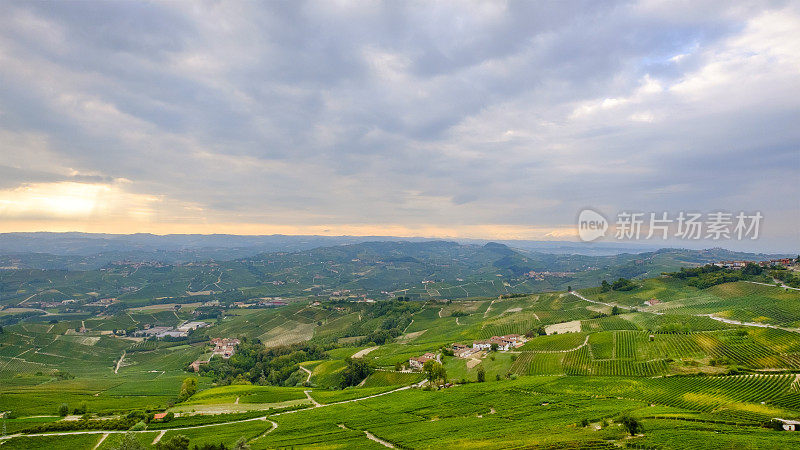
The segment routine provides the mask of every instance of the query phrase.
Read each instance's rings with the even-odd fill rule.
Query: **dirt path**
[[[443,307],[439,310],[438,315],[438,317],[441,318],[443,318],[442,312],[443,312],[444,307]]]
[[[312,390],[304,390],[304,392],[308,399],[311,401],[315,408],[323,406],[323,405],[316,401],[311,395]]]
[[[459,317],[456,317],[456,323],[457,325],[461,325],[459,322]]]
[[[365,434],[367,438],[384,446],[388,448],[395,448],[394,445],[388,442],[377,437],[368,431],[362,430]],[[338,427],[345,430],[354,431],[359,431],[348,428],[345,424],[341,424],[337,424]]]
[[[615,304],[607,303],[589,299],[574,291],[569,293],[585,301],[592,303],[599,304],[612,307],[616,306],[619,308],[628,310],[632,309],[631,307]]]
[[[88,430],[84,431],[57,432],[49,433],[22,434],[20,433],[10,435],[0,436],[0,446],[2,441],[18,437],[66,436],[80,434],[122,434],[130,432],[135,433],[144,433],[162,430]],[[264,435],[277,428],[278,424],[267,418],[268,416],[225,422],[172,428],[163,431],[194,429],[258,421],[269,421],[273,425],[272,429],[264,433]],[[317,407],[323,407],[360,401],[377,397],[413,388],[422,386],[426,380],[421,381],[421,382],[389,391],[364,397],[326,404],[321,404]],[[271,416],[277,416],[285,414],[296,413],[307,409],[299,409],[273,414]],[[311,391],[306,391],[308,397],[314,401],[307,393]]]
[[[744,282],[755,284],[767,286],[778,287],[795,290],[800,290],[800,288],[796,288],[792,287],[786,285],[781,282],[781,286],[776,286],[775,284],[771,284],[758,282],[750,281],[746,281]],[[778,280],[775,281],[778,282]]]
[[[374,398],[417,387],[421,387],[427,380],[423,380],[418,383],[411,385],[405,386],[389,391],[359,398],[324,404],[322,404],[318,407],[323,407],[342,404],[355,402]],[[297,409],[273,414],[272,416],[277,416],[287,414],[291,414],[306,410],[308,409]]]
[[[159,434],[155,437],[151,444],[152,445],[154,445],[159,442],[164,435],[168,430],[164,429],[166,430],[161,430]]]
[[[301,370],[305,371],[307,373],[307,377],[305,381],[305,383],[309,383],[312,375],[312,371],[302,366],[299,366]]]
[[[484,313],[483,317],[486,318],[488,315],[489,311],[490,311],[492,306],[496,300],[492,300],[487,308],[487,309]]]
[[[238,395],[235,401],[235,402],[233,403],[238,405],[240,400],[240,398]]]
[[[17,437],[32,437],[55,436],[64,436],[80,434],[124,434],[129,432],[134,433],[147,433],[160,430],[87,430],[85,431],[55,432],[27,434],[18,433],[4,436],[0,436],[0,441],[11,439]],[[163,431],[195,429],[211,427],[258,421],[268,421],[267,416],[254,418],[226,422],[172,428]]]
[[[271,420],[267,419],[272,424],[271,428],[260,435],[250,440],[249,442],[252,442],[265,436],[273,431],[278,428],[278,423],[275,422]]]
[[[100,446],[106,439],[109,435],[108,433],[104,433],[100,439],[93,448],[92,450],[95,450],[100,447]]]
[[[377,346],[373,346],[375,347],[370,347],[359,351],[354,354],[353,354],[352,358],[362,358],[379,347]]]
[[[124,350],[120,358],[117,363],[115,368],[114,373],[117,374],[120,368],[126,354],[126,353]]]
[[[396,448],[392,444],[375,436],[369,432],[365,430],[364,429],[364,434],[365,432],[367,438],[384,446],[388,448]]]
[[[565,350],[544,350],[526,351],[526,353],[566,353],[574,351],[579,349],[587,345],[588,345],[589,335],[587,335],[583,343],[577,347]]]
[[[781,327],[781,326],[774,325],[762,323],[748,322],[737,321],[735,320],[718,317],[711,314],[696,314],[693,316],[704,317],[708,317],[714,320],[728,324],[744,326],[778,329],[791,332],[795,332],[800,333],[800,328]]]

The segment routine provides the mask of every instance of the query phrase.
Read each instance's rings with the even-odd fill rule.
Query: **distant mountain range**
[[[0,303],[9,305],[29,301],[55,301],[96,297],[115,297],[132,303],[191,302],[219,299],[232,301],[263,297],[356,296],[384,299],[400,296],[447,299],[560,290],[598,285],[602,280],[654,276],[684,267],[722,260],[762,260],[778,256],[733,252],[722,249],[697,250],[663,249],[652,252],[599,255],[555,254],[512,248],[502,243],[467,244],[445,241],[373,241],[318,247],[294,251],[270,251],[236,257],[238,252],[253,253],[257,247],[216,250],[216,255],[228,255],[228,259],[199,259],[211,251],[204,248],[159,250],[159,237],[137,236],[131,238],[136,242],[149,241],[151,246],[132,249],[130,241],[115,237],[101,238],[111,250],[83,256],[25,252],[0,255]],[[76,251],[85,237],[81,235],[64,240],[48,235],[57,251]],[[201,245],[209,242],[203,237],[180,236],[167,239],[170,244]],[[281,238],[273,237],[271,243],[282,247],[310,246],[323,241],[291,239],[279,244]],[[234,237],[221,237],[219,242],[242,243]],[[246,242],[268,242],[266,236]],[[15,250],[40,248],[29,245]],[[89,242],[97,249],[101,242]]]
[[[25,267],[40,268],[67,268],[73,270],[83,270],[99,268],[113,261],[156,261],[166,263],[181,263],[212,260],[221,261],[245,258],[264,253],[281,252],[295,252],[317,248],[369,242],[391,241],[424,242],[436,241],[436,239],[377,236],[311,236],[268,235],[262,236],[223,235],[193,235],[113,234],[32,232],[28,233],[0,233],[0,255],[16,255]],[[553,254],[568,254],[606,256],[627,253],[639,253],[655,251],[660,248],[648,245],[611,243],[586,243],[562,241],[501,240],[497,242],[519,250]],[[481,245],[486,244],[489,240],[457,239],[457,243]],[[45,254],[36,256],[30,254]]]

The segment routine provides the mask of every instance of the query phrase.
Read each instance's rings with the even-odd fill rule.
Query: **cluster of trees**
[[[192,377],[184,379],[182,383],[181,389],[179,395],[178,401],[182,402],[187,400],[196,393],[197,389],[197,379]]]
[[[792,287],[800,288],[800,274],[787,270],[784,268],[780,268],[770,271],[770,276],[781,281],[785,284]]]
[[[228,359],[214,358],[208,363],[200,366],[200,373],[210,377],[219,384],[226,384],[248,382],[261,385],[294,386],[303,382],[305,378],[299,371],[299,362],[323,359],[327,357],[325,351],[333,346],[321,346],[305,343],[278,347],[266,348],[257,340],[249,340],[243,337],[236,353]]]
[[[77,415],[82,415],[87,413],[87,407],[86,403],[81,403],[80,405],[72,409],[72,414]],[[58,412],[61,417],[64,417],[70,414],[70,410],[69,406],[65,403],[62,403],[59,407]]]
[[[525,333],[525,337],[528,338],[532,338],[538,335],[539,336],[544,336],[547,334],[546,331],[545,326],[541,325],[536,328],[529,330]]]
[[[611,283],[605,280],[602,281],[601,286],[601,292],[607,292],[612,290],[617,291],[629,291],[638,287],[631,280],[624,278],[620,277],[618,280]]]
[[[425,373],[426,377],[431,384],[436,384],[440,381],[446,384],[447,380],[447,376],[446,371],[442,364],[435,360],[429,360],[424,363],[423,368],[423,372]]]
[[[369,304],[365,303],[356,304],[348,302],[332,302],[331,305],[342,305],[352,309],[356,308],[361,312],[362,320],[351,325],[344,333],[343,337],[364,336],[357,344],[362,346],[371,345],[382,345],[401,335],[404,329],[411,323],[413,313],[422,309],[423,303],[395,300]],[[378,326],[374,325],[377,321]]]
[[[342,370],[340,382],[340,387],[343,389],[350,386],[356,386],[374,372],[374,368],[365,360],[360,358],[347,358],[346,363],[346,367]]]
[[[691,268],[681,268],[679,272],[667,273],[670,277],[678,279],[688,279],[687,284],[698,288],[703,289],[719,284],[738,281],[746,279],[756,279],[764,274],[764,269],[759,265],[752,263],[748,263],[741,269],[727,269],[711,264],[699,267]]]

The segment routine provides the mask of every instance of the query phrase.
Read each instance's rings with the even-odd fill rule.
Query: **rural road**
[[[2,441],[18,437],[70,436],[68,435],[94,434],[104,435],[113,434],[123,434],[128,432],[137,433],[148,433],[156,431],[164,431],[185,430],[227,425],[258,421],[268,421],[272,423],[273,427],[259,437],[260,437],[277,428],[278,424],[268,419],[268,416],[209,424],[180,427],[170,428],[167,430],[138,430],[134,431],[124,430],[93,430],[62,432],[23,434],[19,433],[5,436],[0,436],[0,445],[2,445]],[[323,407],[359,401],[378,397],[420,386],[426,381],[424,379],[422,382],[381,393],[359,398],[326,404],[320,404],[316,402],[309,396],[309,398],[317,404],[315,407]],[[302,411],[305,409],[298,409],[274,414],[271,416],[277,416]]]
[[[309,390],[304,390],[304,392],[308,399],[311,401],[315,408],[323,406],[323,405],[316,401],[311,395],[311,391]]]
[[[368,431],[362,430],[365,434],[367,438],[384,446],[388,448],[395,448],[394,445],[384,440],[377,437]],[[346,430],[353,431],[357,431],[359,430],[354,430],[350,428],[343,424],[337,424],[338,427]]]
[[[120,358],[117,363],[115,368],[114,373],[117,374],[120,368],[126,354],[126,353],[124,350]]]
[[[309,383],[312,375],[312,371],[306,368],[301,365],[300,368],[302,370],[306,372],[307,373],[307,377],[305,381],[307,383]]]
[[[583,343],[577,347],[565,350],[536,350],[526,351],[529,353],[545,353],[549,354],[556,353],[566,353],[574,351],[579,349],[587,345],[588,345],[589,335],[587,335]],[[516,353],[521,353],[519,352],[513,352]]]
[[[778,287],[795,290],[800,290],[800,288],[796,288],[788,286],[782,283],[781,284],[780,286],[776,286],[773,284],[764,283],[751,281],[746,281],[744,282],[755,284],[767,286]],[[778,280],[775,281],[778,282]]]
[[[714,320],[725,323],[734,325],[778,329],[786,331],[800,333],[800,328],[792,328],[763,323],[747,322],[738,321],[715,316],[713,314],[693,314],[693,316],[700,317],[708,317]],[[610,306],[617,306],[617,307],[630,310],[632,308],[625,306],[612,304],[589,299],[573,291],[572,294],[581,299],[588,302]],[[791,289],[797,289],[786,286],[776,286],[771,284],[748,281],[745,282],[767,286],[778,287],[785,287]],[[653,311],[652,314],[663,315],[663,312],[657,312]]]
[[[159,432],[163,430],[154,430],[90,430],[80,431],[60,432],[44,433],[22,434],[21,433],[10,435],[0,436],[0,441],[18,437],[32,437],[55,436],[64,436],[86,434],[122,434],[130,432],[133,433],[142,433]],[[264,421],[268,420],[266,416],[254,418],[233,421],[209,424],[170,428],[162,431],[184,430],[194,429],[226,425],[256,421]]]
[[[598,301],[589,299],[574,291],[573,291],[569,293],[585,301],[597,304],[599,304],[612,307],[617,306],[618,308],[625,309],[629,310],[632,309],[631,307],[620,305],[603,302]]]
[[[353,354],[352,358],[361,358],[365,356],[379,347],[377,346],[373,346],[359,351],[354,354]]]

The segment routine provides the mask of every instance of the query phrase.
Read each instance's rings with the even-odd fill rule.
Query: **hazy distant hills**
[[[604,279],[650,277],[682,267],[729,259],[767,259],[773,256],[732,252],[721,249],[699,250],[665,249],[642,253],[624,253],[605,256],[545,253],[515,249],[500,243],[468,244],[446,241],[371,241],[318,247],[296,251],[270,251],[253,254],[259,247],[218,249],[129,249],[130,242],[113,237],[102,241],[114,250],[86,255],[55,255],[43,253],[17,253],[0,255],[0,302],[13,305],[34,295],[37,300],[86,299],[89,295],[115,297],[134,303],[183,302],[215,299],[240,300],[269,296],[335,296],[339,292],[381,299],[402,295],[418,298],[461,298],[532,292],[594,286]],[[65,251],[81,244],[82,235],[57,240],[53,246]],[[204,243],[203,237],[172,237],[171,242]],[[316,241],[290,240],[282,246],[313,245]],[[225,255],[229,258],[205,258],[209,254]],[[279,238],[273,236],[272,245],[278,245]],[[239,251],[251,254],[235,257]],[[242,242],[230,237],[229,243]],[[90,242],[97,249],[102,243]]]

